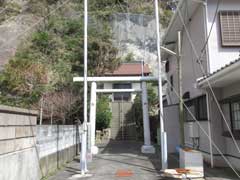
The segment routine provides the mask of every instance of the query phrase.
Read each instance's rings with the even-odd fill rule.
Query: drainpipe
[[[213,156],[212,140],[211,124],[211,120],[210,116],[211,118],[210,111],[211,113],[210,109],[211,109],[210,101],[211,103],[209,93],[206,89],[206,95],[207,107],[207,111],[208,125],[208,129],[209,141],[210,155],[211,167],[212,169],[214,167]]]
[[[211,165],[212,169],[214,167],[213,156],[212,140],[211,123],[211,116],[210,114],[211,110],[210,97],[208,92],[206,89],[206,94],[207,108],[208,124],[208,129],[209,141],[209,145],[210,157]],[[207,23],[208,13],[208,8],[207,6],[208,2],[207,0],[201,4],[203,4],[204,23],[205,39],[206,41],[208,37],[208,27]],[[206,53],[207,67],[207,71],[210,72],[210,68],[209,55],[210,52],[209,47],[209,41],[206,46]]]

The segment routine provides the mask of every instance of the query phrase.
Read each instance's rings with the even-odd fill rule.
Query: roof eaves
[[[163,45],[168,43],[167,38],[172,35],[170,34],[172,30],[180,31],[179,30],[183,28],[183,27],[182,23],[181,26],[174,27],[175,24],[179,22],[177,21],[178,15],[178,11],[182,12],[182,14],[184,14],[185,8],[182,8],[185,6],[186,8],[191,10],[194,6],[194,4],[196,5],[200,3],[204,3],[203,2],[202,0],[181,0],[178,4],[177,8],[171,20],[164,36],[163,37],[162,43]],[[194,13],[194,11],[190,11],[189,17],[192,17]],[[192,3],[185,3],[189,1]],[[177,36],[176,39],[173,40],[175,41],[177,40]],[[184,20],[185,22],[185,19]]]
[[[168,42],[165,42],[169,32],[171,29],[178,15],[178,13],[177,12],[182,8],[183,2],[186,0],[181,0],[178,5],[176,10],[172,18],[171,19],[168,27],[165,34],[164,34],[162,42],[164,44]]]
[[[201,78],[197,79],[197,82],[198,84],[206,80],[206,79],[210,79],[208,78],[212,77],[217,74],[223,71],[223,70],[227,70],[226,69],[231,67],[231,66],[236,64],[236,63],[240,62],[240,58],[239,58],[235,60],[233,61],[232,61],[219,69],[209,74],[208,75]]]

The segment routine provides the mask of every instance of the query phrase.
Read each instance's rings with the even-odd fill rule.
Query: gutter
[[[227,74],[231,72],[239,69],[240,65],[240,61],[236,62],[236,63],[229,66],[224,69],[218,71],[210,76],[203,79],[203,78],[198,79],[197,82],[197,86],[200,88],[206,88],[208,86],[208,82],[206,81],[208,81],[212,84],[214,84],[216,81],[217,80],[221,79],[223,77]]]

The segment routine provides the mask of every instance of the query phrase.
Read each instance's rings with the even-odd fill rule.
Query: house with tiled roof
[[[133,62],[123,63],[116,69],[112,72],[109,72],[105,73],[105,76],[149,76],[151,72],[149,66],[146,64],[142,64],[142,62],[135,61]],[[115,82],[113,83],[104,83],[104,89],[141,89],[140,84],[141,83],[135,82],[137,83],[128,82],[130,83]],[[110,99],[111,98],[113,102],[116,101],[120,101],[133,102],[135,97],[136,97],[136,93],[131,93],[125,92],[123,93],[114,93],[110,95]]]
[[[111,139],[118,140],[135,140],[137,139],[135,114],[132,112],[129,118],[129,112],[132,111],[132,106],[135,98],[136,98],[138,91],[134,92],[118,92],[110,93],[109,96],[112,102],[110,103],[112,114],[112,118],[110,126],[111,132]],[[132,61],[134,62],[123,63],[119,65],[119,67],[112,72],[105,73],[105,76],[117,77],[118,76],[124,77],[125,76],[148,76],[152,73],[148,65],[137,61]],[[141,90],[141,82],[105,82],[101,88],[106,89],[128,89]]]
[[[176,52],[177,48],[178,34],[180,30],[182,37],[182,43],[181,41],[182,51],[180,61],[182,68],[182,94],[177,94],[179,88],[178,71],[178,63],[176,57],[163,52],[161,57],[166,63],[166,74],[168,81],[168,85],[164,110],[166,122],[169,119],[179,125],[179,96],[183,99],[185,104],[184,113],[184,146],[192,148],[202,152],[205,161],[214,166],[229,166],[228,160],[232,166],[240,171],[240,150],[237,148],[240,147],[240,62],[239,58],[240,42],[240,0],[224,0],[220,1],[216,0],[201,1],[185,0],[180,0],[178,7],[162,40],[162,45],[169,49]],[[169,136],[175,132],[169,131]]]

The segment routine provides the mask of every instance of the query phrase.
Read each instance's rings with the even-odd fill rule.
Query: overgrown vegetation
[[[3,104],[29,108],[40,108],[40,100],[43,99],[44,119],[54,118],[64,123],[70,120],[76,120],[82,117],[82,96],[78,95],[82,93],[82,84],[73,84],[72,79],[75,76],[83,76],[83,0],[74,0],[60,8],[50,16],[46,16],[50,12],[64,2],[63,0],[46,0],[42,1],[36,0],[29,0],[27,5],[24,9],[24,13],[31,13],[41,17],[45,17],[43,23],[38,26],[36,30],[18,49],[15,57],[11,59],[0,74],[0,103]],[[89,42],[88,47],[89,75],[94,75],[101,76],[107,71],[113,71],[119,64],[121,59],[117,58],[118,51],[114,46],[112,42],[112,33],[109,24],[109,18],[113,13],[120,12],[124,13],[128,12],[146,14],[153,14],[153,0],[91,0],[89,6],[89,13],[91,17],[89,24],[88,37]],[[17,15],[23,9],[16,4],[10,4],[3,0],[0,0],[0,8],[7,8],[7,14],[0,18],[0,22],[11,16]],[[98,112],[99,116],[105,116],[106,122],[98,121],[104,127],[108,127],[108,119],[109,113],[102,113]],[[166,9],[163,11],[166,16],[164,20],[164,27],[168,22],[170,17],[169,8],[162,6]],[[127,61],[131,61],[132,57],[131,53],[126,58]],[[99,99],[105,105],[106,99]]]
[[[96,120],[96,129],[98,130],[102,130],[110,127],[110,123],[112,118],[112,115],[110,107],[110,100],[108,96],[100,96],[98,99],[97,103]]]
[[[9,2],[5,0],[0,0],[0,13],[1,11],[0,18],[0,23],[1,23],[6,20],[17,15],[21,12],[22,8],[18,3],[14,2]]]
[[[143,140],[143,124],[142,109],[142,105],[141,94],[138,94],[134,100],[133,106],[132,107],[130,111],[126,114],[126,118],[129,119],[134,119],[136,123],[137,135],[137,137],[139,140]],[[159,112],[157,111],[158,101],[158,97],[155,91],[154,85],[150,84],[149,83],[147,87],[148,93],[148,97],[149,113],[150,119],[155,116]]]

